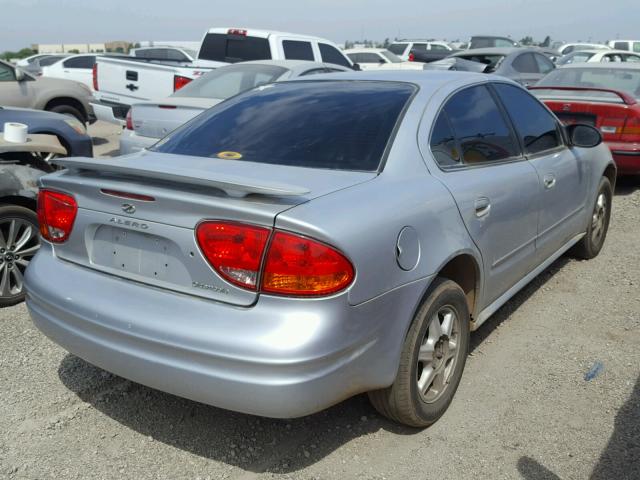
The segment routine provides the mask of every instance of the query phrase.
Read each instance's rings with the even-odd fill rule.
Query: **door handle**
[[[556,183],[556,179],[554,175],[550,174],[544,177],[543,181],[545,188],[546,189],[550,189],[554,187]]]
[[[490,199],[486,197],[481,197],[476,200],[474,204],[476,217],[481,218],[486,216],[490,213],[491,207]]]

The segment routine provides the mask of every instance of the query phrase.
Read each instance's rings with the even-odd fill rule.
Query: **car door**
[[[467,229],[482,255],[484,276],[483,307],[490,304],[527,274],[535,266],[535,245],[540,187],[536,170],[522,155],[516,137],[490,89],[485,84],[468,87],[457,92],[447,101],[436,119],[430,139],[431,152],[439,167],[432,172],[439,178],[452,194]]]
[[[17,107],[32,108],[35,101],[35,97],[33,89],[33,85],[34,80],[30,77],[26,75],[22,81],[17,81],[16,76],[16,69],[10,65],[0,62],[0,105]]]
[[[517,72],[517,77],[512,79],[525,86],[534,85],[542,76],[535,58],[533,52],[524,52],[526,53],[517,54],[511,64],[513,69]]]
[[[507,112],[518,134],[524,153],[537,172],[541,193],[536,245],[537,255],[540,263],[555,253],[580,232],[584,217],[582,211],[585,206],[589,175],[587,162],[581,161],[565,143],[561,131],[561,127],[557,119],[543,104],[527,91],[514,85],[503,83],[495,83],[493,87]]]

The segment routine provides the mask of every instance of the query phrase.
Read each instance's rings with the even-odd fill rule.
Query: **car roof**
[[[640,62],[607,62],[603,63],[595,62],[591,63],[586,62],[582,63],[573,63],[564,65],[560,65],[556,68],[561,69],[577,69],[581,68],[596,69],[614,69],[627,70],[631,69],[640,71]]]
[[[242,65],[267,65],[278,66],[289,69],[299,68],[310,67],[324,68],[328,65],[324,63],[306,60],[254,60],[252,61],[239,62],[231,65],[239,66]],[[340,66],[338,65],[331,64],[331,69],[335,66]],[[224,66],[219,68],[225,68]]]
[[[353,48],[344,50],[342,51],[346,54],[351,53],[380,53],[386,51],[387,51],[387,49],[370,47],[370,48],[365,47],[363,48]]]
[[[240,27],[216,27],[208,30],[207,33],[226,34],[231,30],[241,30],[246,31],[246,35],[256,37],[267,38],[274,35],[305,39],[309,39],[326,42],[330,40],[310,35],[272,30],[264,30]]]
[[[451,56],[481,55],[508,55],[515,52],[539,52],[539,50],[532,48],[510,47],[489,47],[491,48],[486,48],[470,49],[455,53]]]

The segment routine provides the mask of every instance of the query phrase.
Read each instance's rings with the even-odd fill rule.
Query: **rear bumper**
[[[60,346],[91,363],[130,380],[183,397],[231,410],[270,417],[291,418],[314,413],[360,392],[388,386],[395,376],[402,343],[416,303],[430,279],[425,279],[406,285],[358,306],[348,306],[347,293],[328,298],[305,300],[262,296],[254,307],[241,308],[161,290],[104,274],[57,259],[46,242],[31,263],[26,275],[27,307],[36,326]]]
[[[123,155],[137,152],[150,147],[160,140],[157,138],[140,136],[135,133],[135,131],[124,129],[120,136],[120,154]]]
[[[126,112],[130,107],[129,105],[98,101],[94,101],[90,103],[93,110],[94,115],[97,120],[99,120],[124,126],[125,124]]]
[[[619,143],[609,142],[608,145],[610,149],[618,170],[618,175],[635,175],[640,174],[640,143]]]

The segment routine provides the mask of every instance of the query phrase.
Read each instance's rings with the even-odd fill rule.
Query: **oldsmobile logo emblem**
[[[135,213],[136,209],[136,208],[134,205],[127,203],[123,204],[122,205],[122,211],[128,214],[132,214]]]

